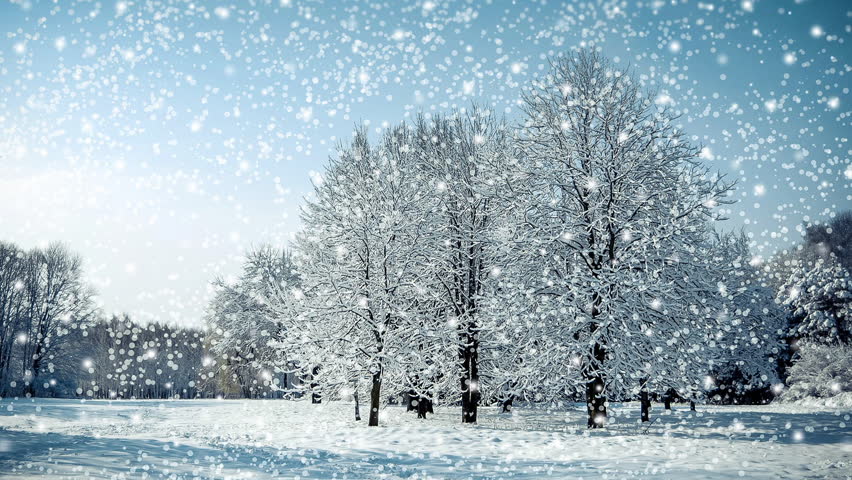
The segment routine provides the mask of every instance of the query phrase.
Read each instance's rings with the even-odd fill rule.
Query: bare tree
[[[0,242],[0,396],[4,393],[9,386],[10,376],[12,372],[12,361],[16,343],[23,344],[27,339],[25,328],[22,324],[22,315],[25,303],[23,278],[28,257],[26,253],[13,244]]]
[[[25,373],[26,395],[35,395],[38,379],[44,368],[48,367],[56,352],[62,345],[65,335],[72,329],[78,328],[92,320],[96,311],[93,299],[93,292],[82,280],[82,259],[60,244],[52,244],[46,248],[33,251],[27,263],[23,287],[27,301],[27,307],[24,318],[28,328],[28,341],[22,357]]]

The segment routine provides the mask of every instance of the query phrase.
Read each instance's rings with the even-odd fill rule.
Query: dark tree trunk
[[[462,397],[462,423],[477,423],[478,404],[480,399],[478,368],[478,339],[476,333],[469,328],[465,336],[466,341],[462,351],[464,373],[461,379]]]
[[[288,373],[284,372],[283,375],[283,387],[284,391],[281,392],[281,394],[282,398],[286,398],[290,389],[288,376]]]
[[[369,426],[379,426],[379,410],[381,390],[382,373],[380,368],[379,370],[373,374],[370,399]]]
[[[664,408],[667,410],[671,410],[671,397],[668,393],[664,395]]]
[[[478,310],[476,300],[480,292],[483,267],[481,258],[482,252],[482,245],[477,242],[470,242],[466,249],[468,254],[459,256],[459,264],[466,273],[459,279],[461,296],[457,301],[460,307],[458,311],[459,317],[465,320],[462,325],[460,354],[462,362],[463,375],[461,379],[462,401],[462,423],[477,423],[478,407],[481,395],[480,381],[478,371],[479,337],[477,320]],[[459,253],[464,252],[459,241]],[[478,215],[475,210],[471,212],[474,218]]]
[[[24,390],[24,396],[31,397],[35,397],[35,386],[38,379],[38,373],[41,369],[42,348],[40,343],[36,345],[36,349],[33,355],[33,362],[29,365],[33,375],[30,379],[30,382]]]
[[[606,346],[602,342],[602,336],[597,334],[598,322],[591,322],[589,334],[593,337],[597,336],[592,350],[593,358],[591,363],[585,366],[583,372],[586,382],[587,428],[603,428],[607,418],[605,384],[602,371],[603,367],[606,362]],[[601,315],[602,297],[595,292],[592,302],[591,316],[594,320]],[[595,243],[591,240],[590,244]]]
[[[36,351],[35,356],[31,365],[32,376],[28,384],[26,385],[24,393],[26,397],[34,398],[36,396],[36,392],[35,387],[38,380],[38,375],[40,370],[41,360],[40,351],[41,353],[41,347],[39,346]]]
[[[650,421],[650,402],[647,387],[647,379],[643,379],[640,391],[641,422],[646,422]]]
[[[586,397],[588,418],[587,423],[588,428],[602,428],[605,424],[607,416],[606,405],[606,393],[604,389],[604,380],[601,374],[593,370],[592,373],[586,373]],[[596,342],[593,348],[593,352],[596,363],[595,369],[604,364],[606,357],[605,347],[601,343]],[[596,317],[598,309],[594,307],[593,313]],[[593,325],[592,334],[597,327]],[[597,299],[595,303],[599,303]]]
[[[587,423],[588,428],[603,428],[607,416],[606,407],[606,398],[604,392],[604,383],[601,376],[594,376],[586,383],[586,397],[588,418]]]
[[[696,411],[696,405],[694,400],[690,400],[690,410],[692,411]]]
[[[431,410],[431,401],[427,397],[423,396],[419,396],[416,401],[417,403],[417,414],[418,418],[425,419],[428,411],[429,413]]]

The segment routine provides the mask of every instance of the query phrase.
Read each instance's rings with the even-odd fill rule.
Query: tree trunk
[[[606,405],[606,394],[604,388],[605,383],[601,373],[592,370],[586,373],[586,397],[588,418],[587,423],[588,428],[602,428],[605,424],[607,416]],[[603,365],[606,359],[606,352],[604,346],[599,342],[595,342],[593,349],[593,353],[596,364],[594,367],[596,369]],[[598,311],[598,307],[593,308],[593,316],[597,317]],[[592,329],[593,334],[597,327],[593,324]],[[597,297],[594,304],[599,304],[599,300]]]
[[[466,341],[463,349],[463,375],[461,379],[462,397],[462,423],[477,423],[477,413],[480,396],[478,370],[478,340],[476,334],[469,329],[466,334]]]
[[[667,410],[671,410],[671,397],[667,392],[664,397],[664,408]]]
[[[313,390],[318,387],[318,383],[314,381],[315,377],[319,372],[319,367],[315,366],[312,370],[311,379],[311,383],[310,385],[312,390],[311,399],[311,404],[320,404],[322,398],[320,394]]]
[[[696,405],[694,400],[690,400],[690,410],[692,411],[696,411]]]
[[[382,374],[381,369],[380,369],[372,375],[372,385],[370,399],[369,426],[379,426],[379,408],[380,402]]]
[[[418,418],[422,419],[426,419],[426,413],[430,410],[429,399],[422,395],[417,398],[417,406]]]
[[[586,397],[588,418],[587,423],[588,428],[602,428],[605,423],[607,415],[606,408],[606,398],[604,392],[604,383],[601,376],[597,375],[588,380],[586,386]]]
[[[24,396],[28,398],[35,398],[34,378],[25,386],[24,392]]]
[[[24,392],[26,397],[34,398],[36,396],[36,392],[35,387],[38,380],[38,376],[40,369],[41,362],[41,358],[40,354],[41,350],[40,346],[36,349],[35,357],[31,365],[32,375],[29,382],[26,386]]]
[[[641,422],[646,422],[650,421],[650,402],[648,394],[647,385],[647,379],[643,379],[642,382],[640,392]]]
[[[355,418],[356,422],[361,420],[360,413],[360,408],[358,392],[357,385],[356,386],[353,395],[355,403]]]

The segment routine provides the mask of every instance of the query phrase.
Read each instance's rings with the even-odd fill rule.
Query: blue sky
[[[29,247],[60,239],[85,257],[87,271],[107,311],[126,311],[141,319],[200,324],[212,277],[236,274],[243,250],[264,242],[284,244],[298,228],[298,209],[314,175],[321,171],[336,142],[349,136],[356,122],[368,122],[373,132],[423,111],[443,111],[477,102],[491,105],[511,122],[519,122],[517,102],[524,87],[547,70],[547,57],[581,47],[597,48],[620,65],[631,68],[644,85],[681,113],[680,123],[696,144],[705,145],[704,162],[738,181],[737,204],[731,206],[726,228],[743,228],[753,237],[753,252],[764,257],[800,239],[797,229],[805,218],[816,222],[852,205],[849,133],[852,4],[840,0],[515,2],[509,1],[254,1],[248,2],[204,1],[17,1],[0,3],[0,166],[0,237]]]

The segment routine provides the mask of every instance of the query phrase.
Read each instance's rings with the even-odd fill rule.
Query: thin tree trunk
[[[379,409],[381,390],[382,373],[380,367],[379,370],[373,374],[372,381],[372,385],[370,399],[370,412],[368,426],[379,426]]]
[[[312,370],[311,379],[311,383],[310,385],[312,390],[311,397],[311,404],[320,404],[322,399],[320,394],[313,390],[320,385],[314,380],[316,375],[319,373],[319,367],[315,366]]]
[[[647,383],[648,379],[641,379],[640,399],[641,417],[641,422],[646,422],[650,421],[650,402],[647,387]]]
[[[411,389],[406,394],[407,405],[406,410],[408,412],[416,410],[415,402],[417,401],[416,397],[417,397],[415,390]]]
[[[360,413],[360,406],[358,392],[357,383],[354,389],[354,395],[353,393],[355,404],[355,418],[356,422],[361,420]]]
[[[36,351],[35,355],[36,355],[31,365],[32,375],[29,382],[26,386],[25,391],[25,396],[33,398],[36,396],[36,392],[35,387],[38,380],[38,376],[40,369],[41,362],[41,358],[40,354],[41,350],[40,345]]]

